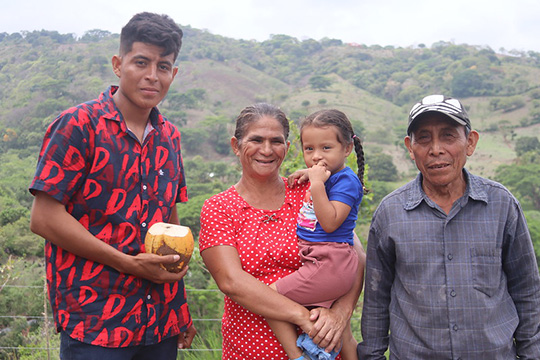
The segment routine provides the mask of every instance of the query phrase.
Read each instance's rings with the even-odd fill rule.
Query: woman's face
[[[243,172],[243,176],[247,176],[262,179],[274,176],[278,176],[280,167],[289,147],[289,143],[286,139],[284,133],[284,128],[278,120],[268,116],[264,116],[246,127],[243,137],[239,140],[234,137],[231,140],[231,146],[241,162]]]

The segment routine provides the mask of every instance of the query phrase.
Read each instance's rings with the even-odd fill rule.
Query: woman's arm
[[[349,292],[334,302],[330,309],[318,308],[311,310],[311,320],[316,320],[311,331],[308,333],[319,346],[324,347],[327,351],[331,351],[340,346],[341,339],[346,326],[349,326],[349,321],[354,311],[363,287],[366,258],[366,253],[358,237],[354,233],[354,248],[358,254],[359,260],[356,280]]]
[[[278,293],[243,270],[237,250],[233,246],[223,245],[213,246],[202,251],[201,255],[208,269],[222,292],[236,302],[248,310],[264,317],[293,323],[301,327],[303,331],[308,332],[311,330],[312,324],[309,311],[304,307]]]

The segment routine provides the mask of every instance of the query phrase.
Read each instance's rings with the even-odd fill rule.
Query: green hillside
[[[343,110],[357,123],[368,148],[372,145],[395,157],[395,166],[406,172],[410,163],[400,157],[393,144],[402,142],[407,109],[418,99],[428,93],[444,93],[460,98],[469,107],[474,126],[481,131],[481,140],[476,161],[486,176],[492,175],[496,165],[510,161],[514,158],[512,137],[523,134],[539,135],[540,108],[537,99],[540,89],[540,54],[533,52],[509,55],[497,54],[490,49],[440,42],[431,47],[401,48],[344,44],[337,39],[307,40],[301,41],[285,35],[276,35],[264,42],[234,40],[186,27],[184,43],[178,63],[180,69],[169,96],[162,105],[163,112],[182,128],[200,129],[203,121],[210,117],[229,123],[242,107],[254,102],[265,101],[280,105],[294,120],[320,107],[336,107]],[[0,34],[0,79],[3,85],[0,91],[0,134],[3,139],[0,150],[23,149],[38,144],[46,125],[63,109],[94,97],[108,85],[116,81],[110,67],[110,58],[117,50],[118,35],[95,29],[79,39],[49,31],[7,34]],[[207,159],[223,159],[213,142],[196,141],[202,148],[186,149],[185,156],[203,153]],[[328,81],[326,86],[316,88],[311,82],[315,76]],[[497,150],[496,162],[485,164],[493,150]],[[201,136],[198,132],[187,130],[185,137]],[[512,103],[512,97],[518,97],[518,105]],[[498,109],[493,103],[503,104]]]

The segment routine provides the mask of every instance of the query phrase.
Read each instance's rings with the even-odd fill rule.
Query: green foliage
[[[206,96],[206,90],[198,88],[199,89],[190,89],[182,93],[178,93],[177,91],[173,90],[168,93],[166,99],[168,102],[170,108],[178,110],[183,109],[195,109],[201,106],[201,102],[205,100]]]
[[[540,271],[540,211],[536,210],[531,210],[527,211],[523,211],[526,218],[528,227],[535,252],[536,256],[537,263]]]
[[[44,244],[43,240],[29,231],[29,217],[21,217],[15,222],[7,224],[0,228],[0,256],[7,254],[12,254],[18,256],[39,256],[43,254]]]
[[[534,209],[540,210],[540,162],[538,163],[506,165],[501,165],[496,171],[495,179],[507,187],[515,195],[522,201],[529,201]]]
[[[39,326],[33,326],[33,328],[26,332],[28,334],[24,336],[24,346],[19,346],[18,353],[18,359],[23,360],[32,360],[55,359],[59,358],[60,336],[56,331],[53,325],[49,321],[48,325],[42,322]]]
[[[24,334],[28,332],[32,329],[25,318],[15,318],[10,324],[10,330],[0,336],[0,358],[5,359],[18,359],[18,351],[10,348],[16,348],[24,344]],[[1,349],[6,348],[8,349]]]
[[[451,85],[451,89],[452,95],[459,98],[463,98],[473,96],[477,96],[486,94],[490,89],[490,85],[484,79],[484,78],[480,72],[474,69],[469,69],[456,73],[453,78]]]
[[[196,336],[192,344],[192,349],[184,350],[179,350],[177,359],[182,360],[218,360],[222,359],[222,339],[219,332],[205,332],[204,335],[200,333]]]
[[[287,176],[295,172],[296,170],[303,169],[306,167],[303,157],[302,148],[300,140],[300,135],[299,130],[297,126],[293,121],[289,121],[290,131],[289,137],[290,145],[289,149],[283,162],[280,170],[282,176]]]
[[[8,224],[13,223],[22,217],[26,215],[28,215],[28,210],[20,207],[21,208],[7,208],[1,211],[0,212],[0,226],[4,226]]]
[[[529,211],[524,212],[531,237],[535,251],[538,266],[540,267],[540,211],[534,210]]]
[[[203,129],[199,128],[182,128],[181,131],[181,143],[182,149],[185,153],[192,154],[198,154],[203,150],[206,145],[205,143],[208,138],[208,132]]]
[[[379,152],[373,154],[368,156],[367,160],[370,166],[370,176],[373,180],[382,181],[398,181],[398,173],[397,169],[394,164],[390,155]]]
[[[539,151],[540,153],[540,142],[538,138],[539,137],[523,136],[525,137],[521,137],[516,140],[515,149],[516,153],[519,157],[530,151]]]
[[[195,196],[191,197],[187,203],[183,203],[178,206],[178,210],[180,222],[182,225],[190,227],[191,230],[194,236],[198,236],[200,229],[200,216],[201,210],[205,200],[215,193],[209,192],[208,194]],[[217,191],[217,193],[221,191]]]
[[[223,155],[227,155],[231,152],[230,141],[231,137],[228,131],[228,126],[232,120],[225,116],[221,115],[222,116],[212,116],[206,117],[204,121],[200,124],[208,130],[209,138],[210,143],[214,145],[214,150],[219,154]]]
[[[501,110],[504,112],[510,112],[524,107],[526,104],[522,97],[523,96],[510,96],[512,97],[500,98],[501,97],[493,98],[490,102],[490,108],[494,111]]]
[[[318,75],[314,75],[316,76],[312,76],[309,80],[309,83],[312,88],[319,91],[324,90],[329,87],[332,83],[331,79],[328,78],[324,76]]]
[[[204,265],[197,245],[189,265],[189,271],[185,279],[187,298],[191,315],[194,320],[194,325],[198,333],[192,345],[192,351],[179,351],[179,359],[221,359],[221,351],[210,351],[211,350],[221,350],[221,317],[223,313],[223,295],[215,283],[209,272]],[[210,349],[208,351],[199,351],[203,349]]]
[[[200,214],[204,201],[213,195],[225,190],[234,184],[240,177],[240,173],[236,167],[230,166],[223,162],[211,161],[206,161],[200,156],[196,156],[191,159],[184,160],[184,164],[189,200],[187,203],[182,203],[178,205],[178,212],[181,224],[190,227],[195,237],[197,237],[200,230]]]

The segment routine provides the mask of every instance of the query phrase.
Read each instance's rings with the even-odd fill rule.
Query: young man
[[[160,114],[156,106],[165,96],[177,72],[174,64],[181,46],[182,31],[168,16],[142,12],[134,16],[121,31],[120,53],[112,58],[113,69],[119,80],[119,86],[112,86],[96,99],[66,110],[50,126],[45,136],[36,171],[30,190],[35,196],[31,217],[31,230],[46,239],[45,253],[49,296],[57,328],[61,335],[61,359],[176,359],[177,348],[189,347],[196,333],[187,306],[183,281],[187,268],[177,274],[166,272],[159,264],[177,261],[177,255],[161,256],[144,253],[143,243],[148,229],[155,222],[179,223],[175,202],[187,201],[178,130]]]
[[[368,240],[366,283],[362,321],[363,342],[358,345],[359,359],[386,359],[385,352],[390,346],[390,359],[469,359],[482,360],[540,359],[540,278],[532,243],[521,207],[512,194],[500,184],[471,174],[464,167],[468,156],[473,154],[479,138],[478,132],[472,130],[468,115],[459,100],[431,94],[411,109],[405,144],[420,173],[416,179],[393,192],[383,200],[374,214]]]

